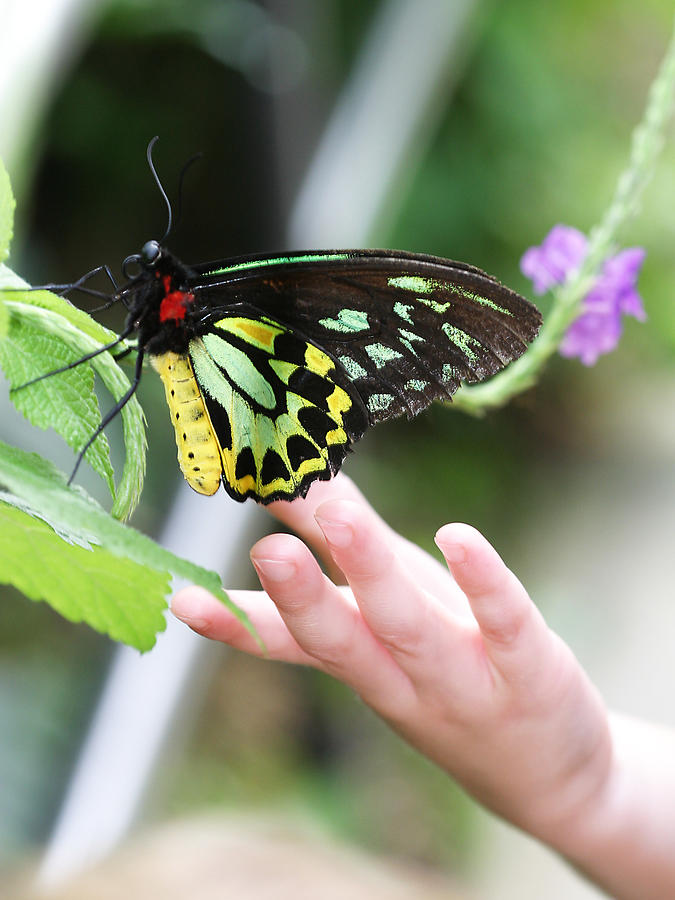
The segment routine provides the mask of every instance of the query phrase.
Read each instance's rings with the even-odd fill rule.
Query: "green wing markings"
[[[506,308],[501,306],[489,298],[477,293],[471,291],[458,285],[449,285],[449,290],[459,295],[468,300],[490,308],[506,316],[513,317],[513,313]]]
[[[428,381],[417,379],[411,379],[406,382],[404,386],[406,390],[417,391],[424,391],[428,385]]]
[[[472,363],[478,359],[478,354],[473,348],[481,348],[482,346],[478,340],[465,332],[461,329],[446,322],[442,326],[442,330],[448,338],[466,357]]]
[[[387,410],[394,401],[395,397],[391,394],[383,393],[376,393],[378,394],[373,394],[368,398],[367,405],[370,412],[373,413],[383,412]]]
[[[338,359],[351,379],[356,380],[364,377],[368,374],[366,369],[361,366],[357,361],[350,357],[342,354]]]
[[[363,311],[344,308],[339,310],[336,318],[324,318],[319,320],[319,324],[323,327],[330,330],[346,333],[364,331],[370,328],[367,313]]]
[[[398,301],[394,304],[394,310],[395,314],[402,318],[410,324],[414,324],[414,322],[410,314],[410,313],[415,307],[411,304],[405,304]]]
[[[444,289],[443,283],[435,279],[421,276],[407,275],[391,277],[388,280],[388,284],[392,287],[398,288],[419,294],[430,294],[435,290],[440,290]]]
[[[204,273],[203,277],[223,274],[227,275],[258,268],[265,268],[269,266],[301,263],[308,263],[320,261],[336,261],[350,259],[350,253],[329,253],[325,254],[313,253],[294,256],[283,256],[271,258],[247,260],[235,264],[214,269]]]
[[[290,380],[299,368],[297,364],[277,359],[271,359],[269,362],[270,366],[282,383],[287,387],[288,387]]]
[[[413,342],[418,342],[425,343],[425,339],[419,334],[403,329],[398,329],[400,343],[402,344],[411,355],[416,357],[419,354],[413,345]]]
[[[276,398],[273,388],[253,362],[246,352],[214,333],[208,333],[201,338],[207,355],[217,363],[218,367],[227,372],[228,377],[232,379],[240,392],[246,394],[257,403],[266,409],[274,409],[276,405]],[[222,390],[222,384],[225,379],[221,375],[218,382]]]
[[[377,368],[382,368],[394,360],[402,358],[403,354],[384,344],[379,343],[365,345],[365,350],[368,355]]]
[[[470,301],[489,307],[502,314],[512,317],[513,313],[495,302],[491,299],[457,284],[421,276],[405,275],[392,277],[388,279],[389,286],[409,291],[418,295],[423,294],[429,295],[436,291],[443,293],[455,293]],[[436,312],[443,313],[452,306],[450,302],[443,303],[424,297],[416,296],[417,301],[426,304]],[[395,312],[405,318],[405,313],[396,308],[404,305],[396,303]]]
[[[431,308],[435,312],[441,314],[447,312],[451,307],[453,303],[449,302],[441,303],[433,299],[422,297],[417,297],[417,301]]]

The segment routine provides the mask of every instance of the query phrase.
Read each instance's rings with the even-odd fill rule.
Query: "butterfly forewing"
[[[451,397],[461,382],[482,381],[522,354],[538,330],[542,318],[534,306],[475,267],[427,256],[386,251],[324,251],[273,257],[245,258],[201,267],[193,288],[206,308],[217,309],[233,303],[247,303],[322,348],[337,363],[360,394],[371,424],[403,414],[414,415],[435,399]]]

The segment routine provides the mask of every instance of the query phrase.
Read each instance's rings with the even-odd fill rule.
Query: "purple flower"
[[[581,313],[568,329],[559,348],[562,355],[568,357],[578,357],[584,365],[593,365],[600,355],[610,352],[617,346],[622,330],[622,315],[630,315],[643,322],[646,317],[641,298],[636,289],[637,278],[646,253],[642,248],[629,248],[606,260],[594,285],[584,299]],[[541,294],[554,285],[563,283],[570,271],[580,266],[587,252],[587,240],[584,234],[576,229],[565,225],[555,225],[539,247],[529,247],[521,259],[521,271],[532,280],[535,293]]]

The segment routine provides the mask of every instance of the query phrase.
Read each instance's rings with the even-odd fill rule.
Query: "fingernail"
[[[197,631],[201,631],[205,629],[209,623],[208,619],[198,614],[192,615],[189,608],[185,611],[181,610],[181,602],[171,603],[171,611],[174,616],[188,626]]]
[[[258,574],[271,581],[279,582],[283,582],[291,579],[296,572],[295,565],[291,562],[287,560],[256,557],[251,556],[251,560]]]
[[[195,617],[187,615],[179,615],[174,612],[174,616],[189,627],[198,632],[202,632],[208,627],[209,623],[206,619],[197,616]]]
[[[442,553],[448,563],[460,564],[465,562],[467,556],[465,547],[459,543],[441,543],[436,535],[435,541]]]
[[[320,517],[316,514],[315,518],[321,529],[327,541],[331,546],[342,549],[348,547],[352,542],[354,537],[352,527],[348,524]]]

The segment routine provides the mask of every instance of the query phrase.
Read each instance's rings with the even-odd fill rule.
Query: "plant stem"
[[[601,221],[591,230],[586,257],[580,267],[569,275],[565,283],[555,290],[553,306],[538,336],[525,354],[492,379],[479,385],[462,387],[454,399],[455,407],[477,415],[504,404],[517,394],[532,386],[549,358],[555,353],[566,330],[579,313],[582,302],[606,259],[611,255],[618,231],[637,210],[642,192],[652,175],[658,155],[663,145],[665,128],[672,112],[675,89],[675,24],[670,43],[658,73],[650,88],[643,118],[633,132],[628,166],[620,175],[612,201]]]

